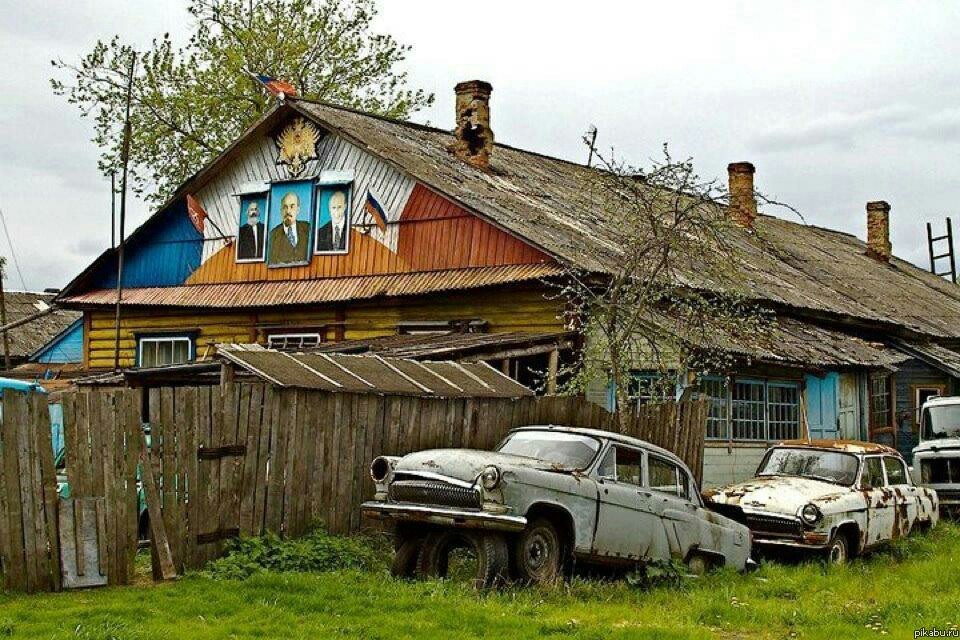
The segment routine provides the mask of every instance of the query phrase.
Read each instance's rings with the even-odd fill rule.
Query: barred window
[[[706,435],[708,439],[730,439],[742,441],[773,441],[799,438],[801,434],[800,407],[802,397],[800,383],[789,381],[773,381],[754,379],[736,379],[729,385],[723,377],[702,377],[698,387],[710,400]]]
[[[709,400],[708,415],[706,429],[706,437],[710,439],[729,439],[729,388],[725,377],[702,377],[698,385],[701,392],[707,396]]]
[[[768,406],[768,440],[784,440],[800,438],[800,390],[798,384],[769,382],[767,386]]]

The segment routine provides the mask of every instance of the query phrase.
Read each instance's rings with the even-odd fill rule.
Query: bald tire
[[[392,576],[398,578],[414,578],[417,572],[417,562],[423,542],[422,538],[404,538],[396,549],[390,571]]]
[[[471,548],[476,556],[476,572],[471,582],[475,589],[486,589],[500,586],[506,582],[509,558],[508,546],[503,535],[496,532],[474,531],[450,529],[433,532],[428,535],[421,548],[417,565],[417,572],[420,577],[429,578],[447,578],[450,552],[457,548],[464,547]]]
[[[562,577],[564,560],[564,545],[559,533],[551,521],[540,518],[531,522],[517,538],[514,544],[514,567],[517,579],[528,584],[552,584]]]

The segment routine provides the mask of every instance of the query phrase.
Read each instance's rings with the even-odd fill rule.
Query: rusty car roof
[[[830,450],[856,454],[876,454],[880,453],[901,456],[897,450],[879,443],[852,440],[832,439],[797,439],[783,441],[774,446],[781,446],[800,447],[825,450]]]

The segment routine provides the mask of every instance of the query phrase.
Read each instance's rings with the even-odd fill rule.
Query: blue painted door
[[[805,379],[807,405],[807,419],[810,431],[810,437],[814,439],[838,439],[838,398],[837,394],[839,375],[835,372],[831,372],[823,376],[807,375]]]

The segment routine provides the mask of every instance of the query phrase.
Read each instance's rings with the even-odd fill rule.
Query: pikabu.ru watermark
[[[960,638],[960,628],[952,626],[948,628],[922,628],[914,631],[914,636],[915,640],[923,638]]]

